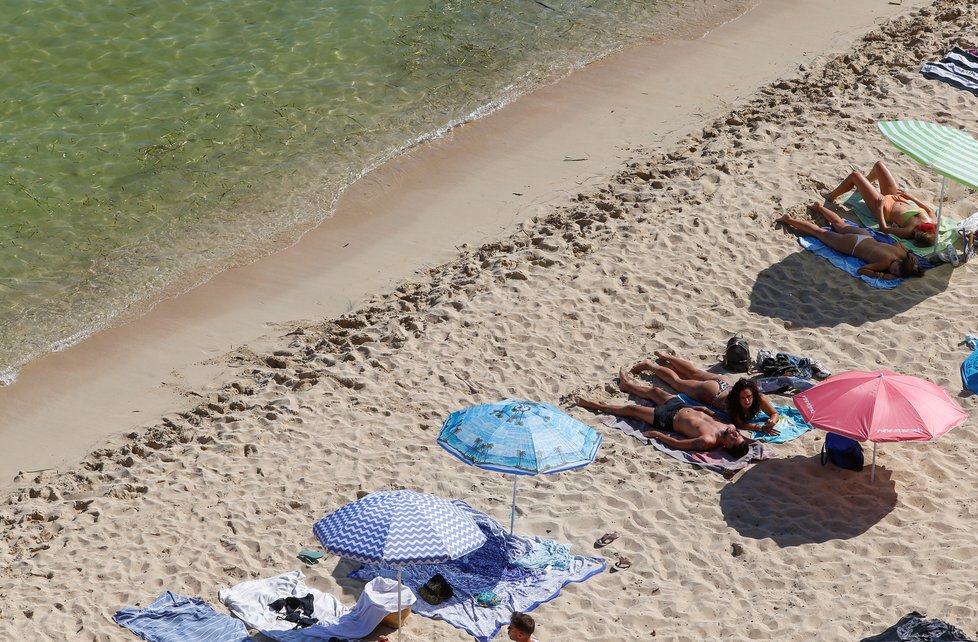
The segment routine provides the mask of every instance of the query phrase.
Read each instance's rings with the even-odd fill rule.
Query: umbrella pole
[[[511,520],[510,535],[512,535],[514,530],[515,516],[515,511],[517,492],[517,487],[518,475],[513,475],[514,480],[513,489],[513,493],[511,511]]]
[[[400,640],[401,628],[401,601],[402,571],[402,567],[398,566],[397,571],[398,590],[397,599],[397,605],[398,615],[397,620],[398,624],[397,631],[397,639]]]
[[[942,175],[942,180],[940,196],[938,204],[938,209],[936,219],[936,226],[935,243],[932,251],[937,254],[940,238],[940,226],[945,192],[946,182],[947,178]],[[874,451],[875,453],[875,446]]]
[[[871,470],[871,484],[874,483],[875,477],[875,468],[876,456],[877,442],[872,442],[874,443],[873,452],[873,458]]]

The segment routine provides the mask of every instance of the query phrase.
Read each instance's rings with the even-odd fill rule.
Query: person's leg
[[[611,404],[589,400],[581,398],[576,398],[575,403],[584,408],[610,414],[617,416],[638,419],[650,424],[654,422],[654,408],[632,404]]]
[[[690,361],[671,354],[666,353],[656,350],[655,354],[657,361],[677,374],[679,378],[689,380],[699,380],[716,379],[719,375],[714,375],[698,367]]]
[[[823,229],[811,222],[784,215],[778,219],[778,221],[808,236],[815,237],[829,247],[841,253],[850,255],[855,244],[857,234],[840,233]]]
[[[671,369],[653,365],[650,369],[669,386],[678,392],[686,395],[704,404],[712,404],[720,390],[717,379],[693,380],[680,379]],[[645,386],[637,382],[628,375],[623,367],[619,374],[619,386],[621,390],[652,401],[658,404],[664,403],[667,399],[673,396],[660,389],[653,386]]]
[[[826,195],[826,199],[833,202],[842,195],[854,189],[859,192],[867,206],[874,212],[881,206],[882,195],[872,184],[866,177],[859,172],[854,171],[836,188]]]
[[[881,194],[897,194],[899,190],[895,179],[884,163],[880,160],[875,163],[866,178],[870,181],[878,182]]]
[[[808,207],[808,211],[821,215],[838,234],[850,234],[871,235],[867,231],[853,225],[841,218],[838,214],[818,203],[813,203]]]
[[[657,404],[662,404],[674,395],[667,393],[663,390],[654,386],[642,384],[638,382],[627,374],[624,368],[621,368],[619,374],[619,388],[623,391],[653,402]]]

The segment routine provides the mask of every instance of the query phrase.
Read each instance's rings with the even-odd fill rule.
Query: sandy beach
[[[974,332],[973,265],[939,267],[890,291],[872,289],[801,249],[793,235],[773,223],[783,213],[807,218],[806,207],[853,169],[865,171],[881,157],[912,192],[936,201],[941,179],[887,144],[874,125],[880,119],[921,118],[975,131],[976,96],[920,76],[919,67],[953,47],[978,47],[978,6],[964,0],[768,2],[701,38],[633,49],[598,63],[378,170],[349,190],[336,217],[293,247],[159,305],[149,313],[33,365],[3,394],[1,445],[4,450],[0,594],[0,639],[135,640],[110,618],[118,608],[148,604],[164,590],[202,598],[216,607],[219,588],[300,568],[295,552],[316,546],[312,522],[367,491],[409,488],[465,501],[503,522],[509,517],[510,478],[463,465],[434,443],[442,421],[452,410],[511,397],[551,402],[602,432],[604,441],[595,463],[579,470],[522,481],[516,530],[570,544],[573,555],[627,556],[633,565],[572,585],[534,611],[539,639],[856,640],[879,633],[914,609],[978,636],[974,532],[978,511],[978,470],[969,457],[974,418],[935,442],[880,445],[875,477],[819,465],[823,431],[770,447],[771,456],[729,479],[667,458],[573,404],[574,397],[626,400],[615,384],[619,368],[666,348],[712,369],[731,334],[747,336],[753,349],[811,356],[833,371],[886,369],[926,378],[947,389],[970,415],[977,404],[958,379],[965,333]],[[308,583],[352,605],[364,583],[346,578],[353,565],[331,555],[305,571]],[[471,640],[444,622],[412,616],[401,632],[404,640]],[[949,182],[944,214],[960,220],[978,209],[978,195]],[[622,536],[600,551],[592,543],[608,530]]]

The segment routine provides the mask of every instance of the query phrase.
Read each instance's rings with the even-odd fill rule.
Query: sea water
[[[127,314],[147,307],[178,285],[184,288],[290,240],[328,216],[344,187],[385,160],[460,123],[488,113],[516,97],[629,43],[662,36],[703,13],[704,3],[681,0],[199,0],[105,2],[101,0],[0,0],[5,23],[0,32],[0,141],[0,379],[12,380],[20,366],[45,353],[60,349]]]

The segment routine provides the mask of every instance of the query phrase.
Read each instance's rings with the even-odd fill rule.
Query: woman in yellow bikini
[[[897,187],[896,180],[881,160],[877,161],[866,176],[855,170],[836,188],[826,195],[827,200],[834,201],[842,195],[854,189],[858,191],[879,222],[880,231],[902,239],[912,239],[916,245],[923,247],[934,246],[936,238],[936,227],[933,211],[921,201]],[[874,187],[873,182],[878,182],[880,189]]]

